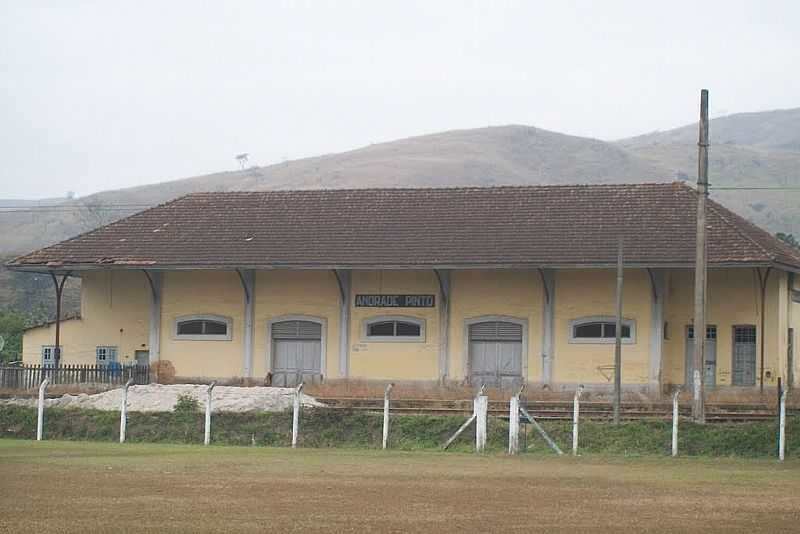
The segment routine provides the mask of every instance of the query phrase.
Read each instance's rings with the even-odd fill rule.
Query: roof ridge
[[[394,187],[309,188],[301,189],[236,190],[218,191],[198,191],[186,194],[173,200],[178,200],[185,197],[234,194],[308,193],[331,192],[351,192],[410,191],[444,191],[448,192],[457,191],[528,189],[585,188],[609,188],[620,187],[633,188],[656,187],[673,187],[677,184],[684,185],[681,181],[663,182],[646,182],[584,183],[554,184],[503,184],[469,185],[435,186],[427,187],[423,186],[413,187],[404,186]]]

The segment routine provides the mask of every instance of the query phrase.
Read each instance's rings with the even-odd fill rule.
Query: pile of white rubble
[[[217,386],[213,389],[212,406],[214,412],[236,412],[259,411],[277,412],[291,409],[294,397],[294,388]],[[141,412],[154,411],[172,411],[180,395],[188,395],[198,400],[201,408],[205,410],[207,385],[182,384],[170,385],[152,384],[131,386],[128,391],[128,410]],[[46,399],[45,406],[50,407],[113,410],[120,410],[123,392],[122,387],[97,394],[64,395],[58,398]],[[37,399],[0,399],[0,404],[10,404],[36,406]],[[302,404],[306,407],[318,407],[325,406],[312,397],[302,393]]]

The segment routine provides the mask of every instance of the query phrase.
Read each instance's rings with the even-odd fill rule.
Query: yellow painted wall
[[[528,352],[527,356],[528,380],[533,382],[541,380],[541,343],[543,300],[543,286],[537,271],[483,270],[451,271],[451,287],[449,342],[449,379],[462,379],[466,377],[468,354],[465,321],[477,317],[497,315],[526,320],[528,324]]]
[[[327,378],[339,378],[339,304],[340,298],[338,286],[335,276],[332,271],[307,271],[276,270],[256,272],[255,293],[255,331],[253,377],[263,378],[268,371],[267,364],[271,344],[267,338],[267,325],[270,320],[291,315],[302,315],[325,319],[326,323],[326,338],[325,349],[326,364],[322,374]]]
[[[351,313],[350,342],[350,377],[357,378],[411,380],[434,380],[438,378],[439,333],[438,307],[441,303],[438,283],[434,271],[352,271],[351,299],[354,303],[356,294],[436,294],[436,308],[371,308],[353,307]],[[426,340],[419,342],[385,342],[365,341],[362,336],[363,320],[382,315],[402,315],[425,320]]]
[[[555,355],[553,373],[553,381],[557,383],[613,383],[613,369],[608,368],[614,364],[614,343],[602,344],[586,344],[570,343],[570,321],[584,317],[599,316],[615,316],[616,271],[603,269],[588,269],[584,270],[564,270],[556,272],[555,323]],[[649,368],[652,290],[647,272],[643,269],[624,269],[623,318],[635,320],[635,343],[622,345],[622,383],[647,383]]]
[[[63,321],[61,327],[62,364],[94,364],[96,360],[96,346],[114,346],[118,348],[118,362],[123,363],[134,363],[135,350],[147,350],[150,300],[150,289],[144,274],[138,271],[107,271],[82,274],[81,295],[81,319]],[[27,330],[23,339],[23,360],[27,363],[41,363],[41,346],[55,344],[55,324]]]
[[[233,271],[176,271],[164,273],[162,292],[161,335],[161,360],[168,360],[174,365],[176,375],[186,377],[241,377],[243,373],[243,337],[244,293],[238,274]],[[177,340],[174,335],[176,318],[181,315],[212,314],[232,318],[232,340]]]
[[[237,377],[243,374],[244,296],[238,275],[232,271],[176,271],[163,274],[161,358],[172,362],[179,377]],[[350,377],[357,378],[409,380],[434,380],[438,378],[440,289],[433,271],[353,271],[351,297],[361,293],[435,294],[437,307],[413,309],[379,308],[352,308],[350,332]],[[121,362],[133,362],[135,350],[147,350],[150,292],[146,277],[140,271],[86,272],[82,286],[82,319],[62,323],[62,341],[65,363],[94,363],[96,345],[118,346]],[[528,321],[527,379],[532,382],[541,381],[542,283],[536,271],[468,270],[451,272],[448,379],[465,379],[467,354],[465,320],[482,316],[509,316]],[[326,378],[339,378],[339,294],[335,277],[330,271],[301,271],[277,270],[256,273],[253,376],[259,380],[267,371],[268,344],[267,322],[290,314],[324,318],[326,322]],[[556,297],[553,375],[554,383],[602,383],[606,380],[597,368],[613,363],[613,344],[575,344],[569,342],[569,321],[583,316],[614,315],[614,270],[559,270],[556,275]],[[731,384],[732,325],[760,325],[757,280],[752,269],[719,269],[709,271],[709,323],[717,326],[717,384]],[[787,375],[787,329],[795,326],[795,377],[800,379],[800,304],[790,302],[787,273],[773,270],[767,285],[765,359],[771,378],[765,384],[774,385],[778,376]],[[663,344],[663,383],[683,383],[686,327],[693,318],[691,270],[670,270],[666,276],[665,318],[669,335]],[[636,343],[623,345],[624,383],[648,383],[651,289],[645,269],[629,269],[625,271],[624,315],[636,320]],[[424,342],[368,342],[362,339],[363,320],[379,315],[407,315],[425,320],[426,334]],[[174,320],[179,316],[205,313],[226,316],[233,320],[232,341],[174,340]],[[42,345],[53,345],[53,325],[27,330],[23,340],[23,357],[26,363],[40,363]]]
[[[738,325],[755,325],[757,330],[757,347],[760,347],[760,293],[757,275],[753,269],[711,269],[709,273],[707,311],[707,324],[717,326],[717,373],[716,380],[718,385],[731,385],[733,339],[733,326]],[[684,382],[686,327],[691,324],[693,317],[693,272],[689,270],[672,270],[669,274],[669,295],[665,319],[669,325],[669,338],[664,344],[663,382],[680,384]],[[778,293],[780,287],[786,294],[786,273],[773,270],[768,280],[765,312],[765,385],[775,385],[785,363],[786,346],[785,335],[787,302]],[[761,357],[757,356],[757,384]],[[770,372],[771,378],[766,379],[766,371]]]

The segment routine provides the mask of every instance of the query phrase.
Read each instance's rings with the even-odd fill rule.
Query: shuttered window
[[[497,321],[495,322],[483,322],[469,326],[469,336],[471,340],[478,341],[513,341],[522,342],[522,326],[514,323]]]
[[[385,316],[372,318],[365,321],[362,331],[362,338],[366,341],[424,341],[425,331],[425,322],[421,319],[406,317],[396,317]]]
[[[317,340],[321,339],[321,324],[308,321],[293,320],[289,321],[278,322],[272,324],[272,335],[273,339],[310,339]]]

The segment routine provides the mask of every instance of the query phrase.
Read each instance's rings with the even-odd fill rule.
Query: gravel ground
[[[213,391],[212,403],[214,412],[226,411],[231,412],[264,411],[277,412],[292,408],[294,388],[216,386]],[[198,400],[201,407],[205,408],[207,386],[190,384],[168,385],[153,384],[130,386],[128,393],[128,411],[171,411],[174,407],[179,395],[188,395]],[[122,399],[122,387],[97,394],[64,395],[58,398],[46,399],[46,407],[76,408],[106,410],[119,410]],[[10,404],[36,406],[37,399],[0,399],[0,404]],[[302,402],[305,407],[325,406],[310,396],[303,394]]]

